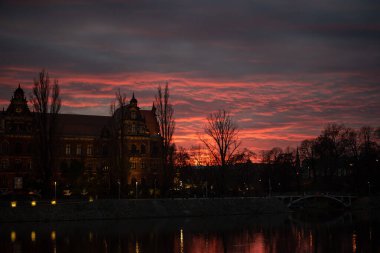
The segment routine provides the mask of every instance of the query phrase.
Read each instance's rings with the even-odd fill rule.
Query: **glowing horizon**
[[[357,128],[368,125],[379,128],[380,122],[380,43],[378,34],[380,20],[374,3],[351,1],[343,6],[339,1],[318,1],[298,4],[298,9],[302,9],[302,13],[296,11],[293,4],[284,2],[280,5],[275,1],[235,1],[233,6],[227,1],[220,1],[217,6],[210,1],[203,1],[201,6],[194,2],[158,1],[147,0],[135,1],[51,1],[40,0],[35,2],[5,1],[0,10],[2,25],[0,32],[0,106],[7,106],[14,90],[20,82],[28,98],[33,80],[44,67],[49,72],[51,79],[59,79],[63,104],[62,113],[109,115],[109,106],[118,87],[129,96],[135,93],[141,107],[151,107],[158,85],[168,81],[177,124],[174,138],[178,145],[188,148],[199,143],[197,134],[202,131],[206,118],[210,113],[222,109],[228,110],[239,126],[243,146],[257,152],[277,146],[284,148],[288,146],[295,147],[304,139],[316,137],[326,124],[334,122]],[[45,14],[41,15],[31,9],[37,9]]]

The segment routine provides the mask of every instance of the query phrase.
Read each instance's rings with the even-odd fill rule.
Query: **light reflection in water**
[[[136,240],[135,247],[135,253],[140,253],[140,246],[138,240]]]
[[[46,223],[30,224],[2,224],[0,231],[1,252],[12,252],[29,253],[33,244],[33,252],[49,253],[54,252],[79,252],[83,249],[88,252],[99,253],[107,252],[160,253],[218,253],[222,252],[235,253],[267,253],[346,252],[380,252],[380,241],[376,240],[380,235],[380,228],[378,223],[363,222],[358,224],[352,221],[341,221],[337,224],[329,223],[325,225],[320,223],[296,223],[285,218],[278,221],[273,218],[240,218],[181,219],[137,221],[119,221],[65,222],[57,224]],[[17,245],[18,250],[14,250]]]
[[[313,235],[311,231],[309,231],[309,251],[311,251],[313,247]]]
[[[34,231],[32,231],[30,235],[31,241],[34,242],[36,241],[36,232]]]
[[[93,238],[93,233],[90,231],[88,235],[88,238],[89,242],[92,242]]]
[[[184,241],[183,234],[183,230],[181,227],[180,232],[180,253],[184,253]]]
[[[355,253],[357,252],[357,236],[355,230],[352,235],[352,252]]]
[[[15,242],[17,237],[16,234],[16,232],[15,231],[11,231],[11,236],[10,234],[11,242]]]
[[[56,233],[54,229],[53,231],[52,231],[50,236],[52,241],[55,241],[56,239]]]

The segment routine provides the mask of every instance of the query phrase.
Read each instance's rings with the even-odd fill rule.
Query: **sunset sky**
[[[239,125],[243,146],[256,151],[273,147],[296,146],[301,140],[318,135],[323,127],[330,122],[343,123],[351,127],[359,127],[363,125],[380,126],[380,2],[371,0],[339,0],[297,1],[271,0],[201,0],[160,0],[78,1],[16,1],[0,1],[0,108],[7,107],[13,91],[19,82],[28,95],[34,79],[42,68],[46,68],[52,78],[57,78],[61,86],[64,113],[100,115],[109,115],[109,106],[118,87],[131,97],[133,90],[141,108],[151,106],[159,83],[169,82],[177,125],[175,139],[178,145],[188,147],[198,142],[197,132],[201,132],[208,114],[219,109],[229,110]]]

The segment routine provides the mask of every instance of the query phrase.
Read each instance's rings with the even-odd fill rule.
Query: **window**
[[[14,177],[14,189],[22,189],[23,187],[23,178],[21,177]]]
[[[71,153],[71,145],[70,144],[66,144],[65,149],[65,153],[66,155],[70,155]]]
[[[136,169],[136,163],[137,162],[133,161],[131,163],[131,169]]]
[[[15,166],[16,170],[21,170],[22,168],[22,161],[20,159],[16,159],[15,162]]]
[[[9,150],[9,146],[8,142],[4,141],[2,144],[2,154],[8,154]]]
[[[15,154],[21,154],[22,152],[22,144],[18,142],[16,142],[15,145],[14,150]]]
[[[82,151],[81,144],[77,144],[76,150],[76,154],[79,155],[81,155],[81,149]]]
[[[131,128],[131,132],[134,133],[136,133],[136,126],[133,124]]]
[[[158,154],[158,146],[156,142],[154,142],[150,145],[152,146],[151,152],[153,156],[157,156]]]
[[[93,147],[90,143],[88,146],[87,144],[87,155],[90,156],[93,154]]]
[[[28,154],[32,154],[33,148],[31,143],[30,142],[27,146],[27,152]]]
[[[145,169],[145,162],[143,161],[141,161],[141,169]]]
[[[142,144],[141,147],[141,154],[145,154],[146,152],[146,148],[144,144]]]
[[[133,111],[131,113],[131,119],[136,119],[136,113],[137,112]]]
[[[103,156],[107,156],[108,154],[108,149],[106,144],[103,144],[102,147],[102,154]]]
[[[137,149],[135,144],[132,144],[131,147],[131,153],[133,154],[137,153]]]
[[[7,177],[3,176],[4,177],[0,177],[0,187],[3,188],[8,188],[8,181]]]
[[[1,160],[1,164],[0,165],[2,170],[5,170],[9,168],[9,161],[7,160]]]

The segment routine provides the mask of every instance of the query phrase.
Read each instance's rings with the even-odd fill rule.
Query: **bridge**
[[[299,204],[306,200],[311,199],[326,199],[334,201],[339,203],[343,206],[347,208],[351,206],[352,200],[352,199],[356,198],[355,196],[347,195],[337,195],[325,193],[323,194],[319,193],[319,194],[296,195],[285,195],[273,196],[273,197],[278,199],[285,203],[287,206],[289,208],[297,204]]]

